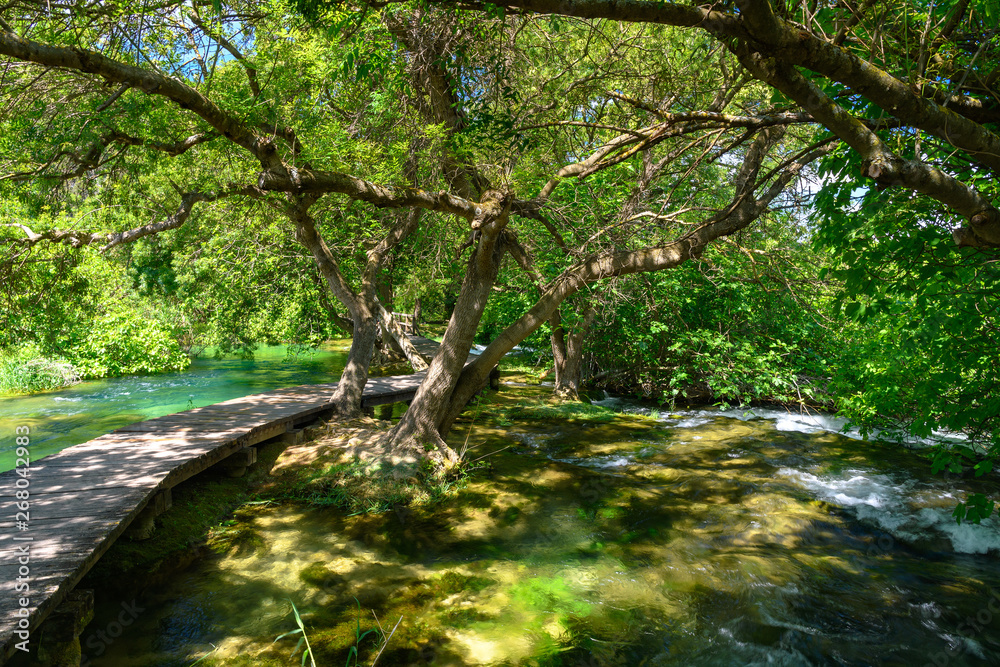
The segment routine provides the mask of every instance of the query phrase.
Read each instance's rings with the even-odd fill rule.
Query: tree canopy
[[[763,358],[770,367],[798,358],[780,390],[800,392],[798,373],[824,375],[812,305],[788,340],[769,335],[764,312],[734,307],[718,279],[699,291],[697,271],[675,282],[632,278],[709,260],[729,280],[742,264],[709,248],[729,237],[743,253],[794,267],[752,273],[781,286],[772,313],[795,303],[797,278],[817,309],[841,281],[845,288],[836,302],[865,364],[841,360],[830,375],[852,417],[871,428],[895,420],[921,436],[943,428],[967,433],[974,456],[998,451],[995,345],[998,212],[1000,38],[989,2],[884,2],[784,5],[762,0],[707,5],[601,0],[357,4],[301,0],[297,3],[163,2],[140,9],[105,3],[10,2],[0,15],[4,140],[1,192],[11,212],[1,231],[10,266],[22,271],[55,245],[131,256],[134,269],[182,299],[210,301],[216,314],[202,318],[236,334],[231,343],[287,334],[293,322],[308,322],[314,340],[340,325],[353,331],[352,351],[336,395],[342,413],[356,413],[378,335],[406,344],[388,319],[385,301],[417,298],[436,279],[452,285],[450,324],[415,401],[390,437],[391,450],[421,457],[428,442],[442,461],[456,457],[441,438],[502,356],[540,330],[550,333],[560,383],[577,392],[582,345],[592,327],[598,334],[623,302],[615,297],[622,285],[648,292],[659,342],[642,347],[649,367],[670,367],[675,389],[683,371],[705,380],[717,395],[740,396],[763,377],[748,370]],[[487,311],[492,334],[477,362],[463,363]],[[717,310],[684,313],[683,295],[715,292]],[[289,327],[245,326],[230,314],[243,310]],[[744,349],[728,333],[750,327],[764,338]],[[828,253],[830,267],[820,276],[808,267],[807,252]],[[939,465],[960,466],[961,451],[945,447]],[[222,280],[198,270],[232,261]],[[265,306],[276,299],[288,304],[282,316]],[[492,295],[519,284],[516,298]],[[818,190],[810,218],[802,204]],[[713,362],[691,351],[716,349]]]

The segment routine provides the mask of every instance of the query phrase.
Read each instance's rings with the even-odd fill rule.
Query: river
[[[295,628],[290,601],[303,613],[319,666],[344,664],[356,642],[367,665],[379,648],[371,634],[357,643],[358,630],[398,625],[378,665],[523,665],[544,666],[683,665],[1000,665],[1000,530],[994,518],[979,526],[957,525],[949,516],[956,500],[971,491],[993,491],[990,481],[934,476],[912,453],[842,436],[836,421],[763,410],[757,412],[701,410],[659,415],[631,401],[611,400],[604,404],[620,413],[596,419],[493,419],[486,412],[454,429],[453,447],[468,438],[475,456],[495,451],[491,469],[436,505],[376,515],[346,516],[337,509],[278,505],[239,515],[236,528],[255,537],[241,548],[205,557],[165,585],[143,589],[134,601],[106,600],[83,640],[92,665],[185,666],[208,653],[201,665],[287,665],[297,637],[274,639]],[[125,602],[137,609],[122,637],[94,634],[115,627]]]
[[[173,373],[119,377],[84,382],[64,389],[23,396],[0,397],[0,434],[13,434],[16,426],[28,426],[31,430],[33,460],[55,453],[69,446],[85,442],[131,423],[274,389],[304,384],[337,381],[346,361],[343,342],[326,345],[311,353],[292,355],[286,346],[263,347],[257,350],[252,360],[232,358],[196,358],[186,370]],[[13,469],[15,460],[13,439],[4,437],[0,446],[0,471]]]

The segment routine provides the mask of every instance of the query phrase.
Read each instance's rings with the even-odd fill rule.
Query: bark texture
[[[439,425],[448,412],[452,393],[465,364],[490,293],[499,271],[505,249],[504,236],[509,217],[511,198],[509,193],[487,191],[482,202],[477,208],[478,213],[471,226],[477,241],[467,263],[466,272],[457,301],[441,344],[408,410],[388,436],[390,447],[395,450],[415,449],[422,452],[425,447],[437,448],[429,455],[445,463],[456,463],[459,455],[446,445],[439,430]]]
[[[712,241],[742,229],[760,217],[788,183],[806,165],[827,151],[829,147],[804,155],[786,165],[769,187],[764,188],[757,182],[761,165],[766,155],[784,133],[784,128],[771,128],[760,133],[748,151],[736,179],[737,191],[732,204],[677,240],[661,246],[631,251],[610,251],[589,256],[568,269],[546,285],[539,299],[525,314],[497,336],[477,358],[462,371],[448,404],[438,423],[438,433],[444,435],[470,400],[487,385],[490,372],[502,357],[552,317],[563,302],[582,288],[604,278],[635,273],[658,271],[672,268],[700,255]]]
[[[588,302],[577,326],[573,330],[567,331],[563,324],[560,309],[556,309],[551,321],[552,328],[551,343],[554,361],[555,381],[554,394],[560,397],[579,401],[579,393],[582,382],[582,366],[584,342],[596,315],[596,309]]]

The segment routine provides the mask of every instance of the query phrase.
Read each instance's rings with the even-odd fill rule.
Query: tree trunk
[[[588,282],[580,272],[568,271],[552,282],[532,308],[491,342],[475,361],[467,366],[462,372],[450,398],[450,402],[438,422],[438,433],[446,435],[454,422],[471,399],[487,385],[491,371],[503,356],[533,332],[546,321],[550,320],[554,312],[564,300],[574,294]]]
[[[353,418],[361,413],[361,400],[364,387],[367,382],[369,369],[375,348],[378,331],[378,321],[367,307],[358,308],[353,318],[354,333],[346,365],[333,396],[333,402],[339,415],[344,418]]]
[[[700,255],[711,242],[744,228],[759,217],[784,188],[818,153],[813,152],[788,165],[759,198],[754,197],[756,174],[763,158],[781,135],[783,130],[761,132],[749,150],[737,178],[737,192],[731,207],[708,218],[699,226],[674,241],[661,246],[636,250],[598,253],[580,261],[547,284],[540,297],[526,313],[500,333],[474,361],[463,369],[447,396],[447,403],[437,407],[439,414],[434,435],[439,438],[448,431],[469,400],[487,384],[490,372],[502,357],[545,322],[550,320],[561,303],[587,285],[609,277],[670,269]],[[443,345],[435,361],[445,350]]]
[[[552,327],[551,341],[554,360],[555,380],[554,394],[560,397],[579,401],[579,392],[582,380],[582,361],[583,343],[596,315],[596,311],[589,302],[585,307],[582,319],[576,330],[567,334],[562,322],[560,311],[556,310],[551,319]]]
[[[332,399],[341,417],[350,418],[360,414],[362,393],[365,386],[378,332],[378,323],[375,318],[374,297],[365,298],[355,293],[346,282],[333,255],[316,229],[307,208],[314,202],[303,198],[291,212],[291,216],[295,222],[297,237],[310,251],[329,289],[350,312],[353,328],[352,344],[348,356],[348,360]]]
[[[459,457],[444,441],[438,430],[438,425],[448,412],[451,395],[468,358],[475,334],[499,270],[504,251],[503,236],[507,222],[511,196],[489,191],[481,205],[481,212],[472,223],[472,227],[479,240],[470,257],[460,293],[441,344],[410,406],[398,424],[387,436],[391,449],[411,449],[445,463],[456,463]],[[437,446],[437,453],[423,453],[426,445]]]
[[[308,208],[317,201],[315,197],[299,197],[286,212],[296,225],[296,236],[310,251],[330,291],[349,311],[353,324],[352,344],[346,365],[332,399],[341,417],[350,418],[360,414],[362,395],[380,329],[379,310],[383,310],[375,295],[375,278],[382,261],[386,254],[419,225],[421,215],[419,210],[412,210],[390,230],[388,234],[369,252],[362,280],[360,293],[354,291],[345,279],[334,256],[315,227]]]

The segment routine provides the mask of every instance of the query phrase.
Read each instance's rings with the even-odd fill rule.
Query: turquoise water
[[[347,356],[332,344],[309,354],[289,355],[285,345],[258,349],[253,360],[233,359],[195,359],[189,368],[180,372],[156,375],[130,376],[83,382],[67,389],[24,396],[0,397],[0,471],[14,468],[14,435],[16,427],[27,426],[31,429],[32,460],[56,453],[67,447],[93,439],[120,427],[139,421],[275,389],[303,384],[337,381]]]
[[[839,665],[999,665],[1000,653],[1000,521],[958,526],[949,516],[955,502],[971,491],[993,493],[996,480],[936,477],[912,452],[842,437],[837,420],[769,411],[695,411],[663,415],[612,397],[598,403],[623,413],[597,421],[537,418],[492,421],[489,411],[469,416],[450,435],[453,448],[468,444],[474,458],[492,453],[490,468],[438,503],[375,515],[347,516],[338,510],[290,505],[254,506],[224,526],[247,539],[223,553],[210,553],[158,585],[139,582],[125,597],[97,589],[97,614],[80,639],[90,666],[188,667],[207,654],[202,664],[265,667],[300,664],[291,654],[297,637],[274,640],[294,628],[292,601],[303,614],[319,666],[348,664],[359,632],[397,627],[389,643],[367,634],[358,664],[400,665],[565,667],[782,665],[787,667]],[[0,433],[30,425],[35,458],[131,422],[284,386],[336,379],[345,357],[333,349],[292,361],[276,348],[262,352],[256,360],[199,360],[185,373],[90,382],[64,391],[0,400]],[[122,608],[137,610],[123,628]],[[312,447],[338,447],[335,438]]]

